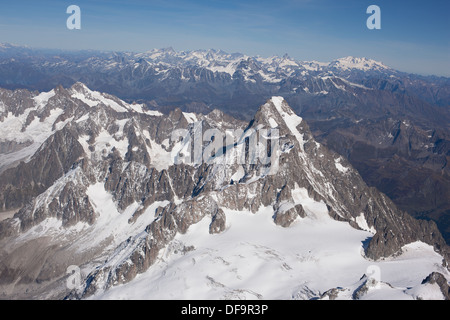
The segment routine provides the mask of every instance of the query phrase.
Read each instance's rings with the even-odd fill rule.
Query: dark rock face
[[[224,116],[217,110],[208,115],[186,115],[178,109],[166,116],[145,112],[114,97],[92,92],[80,83],[70,89],[58,88],[45,106],[39,108],[40,114],[50,114],[61,103],[68,107],[51,126],[55,128],[29,160],[0,173],[3,207],[23,207],[13,218],[0,222],[0,240],[8,246],[5,256],[10,257],[20,249],[14,247],[14,239],[51,217],[61,222],[61,228],[67,229],[82,222],[87,225],[81,234],[73,236],[75,240],[81,241],[86,232],[96,227],[101,210],[116,210],[121,215],[127,215],[130,208],[136,208],[125,220],[124,229],[129,228],[130,234],[116,243],[107,237],[102,244],[72,258],[71,263],[79,265],[91,263],[95,257],[95,267],[84,277],[82,287],[71,292],[66,298],[86,297],[115,285],[128,282],[153,265],[163,249],[180,233],[185,234],[192,225],[210,218],[209,233],[220,233],[226,229],[226,217],[223,209],[256,212],[262,207],[273,208],[274,223],[287,228],[309,214],[301,203],[306,200],[319,203],[324,214],[375,234],[366,247],[366,257],[377,259],[398,253],[403,245],[416,241],[422,241],[431,245],[448,261],[448,248],[434,223],[416,220],[397,208],[389,198],[375,189],[367,186],[359,174],[346,159],[316,142],[306,122],[295,114],[283,98],[276,97],[269,100],[260,108],[251,122],[247,124]],[[224,160],[228,153],[242,147],[248,159],[251,149],[250,140],[242,139],[216,151],[211,162],[174,164],[172,152],[183,143],[170,137],[175,129],[184,129],[195,138],[188,144],[195,144],[196,129],[202,133],[212,128],[245,130],[244,135],[265,128],[278,129],[279,148],[266,144],[271,163],[228,163]],[[29,265],[18,265],[4,260],[1,272],[10,281]],[[61,251],[50,238],[46,255]],[[41,270],[52,270],[53,259],[43,259]],[[50,281],[65,272],[59,266],[54,278],[46,271],[42,277]],[[207,150],[215,142],[211,139],[204,139],[201,151]],[[106,195],[92,193],[92,186],[100,186]],[[29,270],[30,280],[34,282],[36,270]],[[67,239],[62,242],[73,249]],[[105,203],[106,208],[98,208]]]
[[[129,238],[116,249],[115,255],[110,257],[112,261],[116,261],[118,256],[123,255],[119,264],[109,264],[111,263],[108,259],[101,268],[88,275],[86,282],[86,286],[81,294],[82,298],[101,290],[105,290],[111,286],[128,282],[133,279],[137,274],[145,271],[156,261],[159,251],[167,245],[175,236],[178,232],[185,233],[190,225],[197,223],[206,215],[212,216],[212,222],[210,227],[211,233],[220,232],[225,223],[223,210],[217,208],[217,204],[210,197],[204,197],[200,200],[193,200],[185,202],[178,206],[171,204],[163,208],[157,210],[155,220],[145,230],[143,235],[133,238]],[[69,298],[77,297],[77,293],[73,293]]]
[[[450,291],[449,284],[447,280],[442,274],[437,272],[433,272],[425,278],[422,282],[422,284],[428,284],[426,283],[433,284],[437,284],[439,287],[445,299],[446,300],[450,300]]]
[[[213,214],[211,225],[210,223],[209,233],[211,234],[220,233],[225,230],[226,226],[226,217],[222,209],[219,208],[216,213]]]
[[[383,257],[391,255],[397,252],[399,247],[415,241],[422,241],[431,245],[442,254],[445,258],[443,265],[448,267],[448,263],[450,255],[448,247],[434,222],[428,221],[416,220],[403,212],[399,212],[396,217],[398,220],[397,222],[388,220],[379,223],[379,228],[369,244],[366,252],[368,257],[377,259]],[[398,222],[403,221],[403,223]]]
[[[323,121],[316,121],[307,116],[313,131],[319,142],[345,156],[359,172],[367,184],[375,187],[390,197],[401,210],[406,211],[416,218],[435,221],[446,240],[449,233],[447,217],[450,208],[447,200],[450,196],[448,162],[448,130],[431,121],[427,124],[417,123],[417,119],[396,120],[391,114],[377,118],[356,123],[342,121],[340,124],[327,124]]]
[[[320,297],[320,299],[336,300],[336,298],[340,295],[338,294],[346,290],[342,288],[333,288],[324,292]]]
[[[447,256],[447,248],[434,223],[415,220],[405,213],[398,210],[389,198],[372,188],[368,188],[359,176],[343,158],[340,163],[349,170],[343,173],[334,165],[337,155],[313,144],[312,136],[303,122],[299,130],[303,135],[305,145],[301,146],[287,126],[283,125],[282,114],[278,114],[280,118],[275,120],[279,123],[280,136],[285,136],[285,144],[293,146],[293,150],[300,150],[304,148],[305,156],[297,156],[294,152],[280,155],[281,165],[277,174],[265,176],[250,184],[244,183],[262,168],[257,166],[244,166],[245,175],[239,183],[228,185],[230,178],[218,179],[217,168],[213,165],[199,167],[198,182],[202,187],[193,190],[194,198],[177,206],[172,205],[159,211],[158,217],[147,229],[146,241],[142,240],[134,252],[139,251],[138,267],[128,260],[126,267],[119,266],[112,270],[105,266],[104,271],[115,276],[99,276],[110,280],[107,286],[133,279],[137,272],[141,272],[153,263],[157,252],[170,241],[177,232],[185,233],[189,226],[199,221],[207,214],[211,216],[210,233],[220,232],[225,226],[223,214],[217,206],[224,206],[236,210],[248,210],[254,212],[262,205],[272,205],[274,209],[274,221],[281,226],[288,227],[297,219],[306,216],[302,206],[293,202],[292,191],[299,187],[304,187],[310,198],[327,203],[342,220],[353,221],[362,213],[369,227],[373,227],[376,232],[365,252],[369,258],[377,259],[398,253],[402,246],[411,242],[420,240],[433,245],[442,255]],[[276,118],[276,108],[270,100],[260,111],[250,125],[257,126],[266,122],[269,115]],[[286,117],[293,113],[283,101],[282,107]],[[332,178],[335,188],[325,189],[328,180],[324,176]],[[218,202],[204,195],[215,192],[221,189],[216,195]],[[336,178],[343,175],[347,175],[345,179]],[[321,175],[315,169],[320,168]],[[318,157],[318,152],[324,156]]]
[[[274,221],[275,223],[283,227],[288,227],[295,221],[298,216],[304,218],[305,216],[305,212],[301,204],[298,204],[292,207],[288,204],[288,208],[287,208],[283,208],[283,203],[276,210],[275,208]],[[286,207],[286,203],[284,206]]]
[[[55,133],[50,139],[46,141],[28,163],[21,162],[17,167],[9,169],[0,174],[0,206],[5,210],[19,208],[35,196],[43,192],[55,182],[59,177],[68,172],[84,152],[75,135],[70,129],[63,129]]]
[[[349,298],[356,300],[367,299],[367,294],[370,292],[375,294],[377,290],[389,288],[394,288],[390,283],[384,282],[375,276],[375,277],[364,274],[357,283],[356,283],[351,287],[346,288],[338,287],[330,289],[326,291],[317,298],[322,299],[334,300],[340,298]],[[422,289],[424,285],[431,284],[437,284],[438,288],[445,300],[449,300],[449,285],[447,280],[444,275],[439,272],[432,272],[419,284],[411,288],[409,288],[403,291],[405,293],[412,293],[413,298],[418,300],[427,299],[436,299],[438,295],[434,287],[431,291],[428,287],[423,293]],[[381,296],[379,292],[377,296]]]
[[[357,300],[361,299],[370,289],[372,287],[376,286],[377,284],[376,280],[371,278],[366,278],[365,276],[365,278],[360,286],[354,291],[352,295],[352,299]]]
[[[144,101],[150,106],[168,113],[178,107],[187,112],[208,113],[214,108],[220,109],[237,118],[251,120],[260,105],[273,95],[284,96],[294,111],[308,121],[316,140],[347,158],[362,176],[365,182],[389,196],[399,208],[417,218],[435,221],[446,240],[450,243],[450,176],[448,162],[450,139],[448,128],[450,97],[450,78],[407,74],[392,69],[378,62],[360,58],[348,57],[324,64],[294,60],[287,56],[264,59],[214,50],[191,52],[179,52],[164,49],[143,53],[99,52],[81,53],[56,51],[51,53],[33,49],[4,46],[0,59],[0,86],[44,91],[60,86],[69,87],[81,80],[93,89],[113,94],[123,99]],[[19,89],[20,96],[0,92],[1,99],[9,99],[16,105],[25,101],[14,113],[18,114],[30,105],[26,98],[30,91]],[[16,150],[25,144],[0,143],[0,150]],[[216,68],[233,66],[232,70],[222,71]],[[32,121],[37,113],[31,113],[26,121]],[[355,64],[364,64],[367,68],[351,67]],[[12,208],[24,200],[17,199]],[[30,195],[40,192],[31,190]],[[130,154],[130,159],[138,154]]]

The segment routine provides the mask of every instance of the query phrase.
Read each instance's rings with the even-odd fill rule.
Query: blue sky
[[[121,51],[145,51],[155,48],[172,47],[176,50],[219,49],[229,52],[240,52],[252,55],[267,56],[288,54],[295,59],[327,61],[349,55],[373,58],[399,70],[423,74],[450,75],[450,0],[419,1],[415,0],[287,0],[269,1],[203,0],[199,1],[179,0],[152,1],[130,0],[16,0],[1,2],[0,7],[0,41],[43,48],[116,50]],[[381,8],[381,30],[369,30],[366,26],[366,8],[374,3]],[[65,10],[71,3],[81,7],[81,30],[69,30],[65,27],[68,15]]]

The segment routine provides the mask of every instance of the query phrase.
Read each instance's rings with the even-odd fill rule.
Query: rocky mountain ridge
[[[305,222],[320,226],[317,221],[345,226],[367,239],[363,243],[353,242],[354,248],[361,248],[363,261],[378,261],[401,254],[403,247],[419,242],[428,245],[441,262],[426,271],[446,274],[449,258],[448,247],[433,222],[418,221],[398,209],[389,198],[375,189],[368,187],[346,159],[316,142],[306,122],[294,112],[282,97],[273,97],[261,106],[251,122],[247,123],[231,118],[216,110],[207,115],[182,112],[179,108],[166,116],[159,112],[146,109],[141,104],[129,104],[111,95],[91,90],[80,82],[69,88],[58,87],[46,93],[2,90],[1,130],[15,134],[6,135],[2,142],[5,157],[0,174],[1,207],[8,210],[20,209],[13,217],[0,222],[0,237],[2,245],[0,275],[3,295],[16,296],[86,298],[108,292],[146,272],[160,263],[162,252],[175,245],[179,236],[189,234],[189,230],[207,221],[209,235],[226,235],[230,227],[229,220],[237,216],[231,212],[246,212],[260,218],[262,212],[283,230],[294,230]],[[278,149],[266,143],[268,136],[259,142],[266,146],[269,163],[230,162],[227,157],[240,149],[249,158],[251,149],[250,134],[264,128],[277,130]],[[176,163],[176,159],[199,142],[198,137],[202,140],[201,153],[214,152],[201,163]],[[219,132],[240,129],[241,136],[220,148],[210,149],[218,135],[204,136],[208,129],[215,129]],[[81,266],[85,274],[79,286],[71,291],[62,285],[67,277],[65,271],[71,265]],[[198,249],[182,243],[177,251],[188,255]],[[186,140],[172,134],[179,129],[193,138]],[[199,122],[202,134],[196,135]]]
[[[175,51],[171,48],[156,49],[145,52],[120,52],[41,50],[25,47],[3,44],[0,49],[0,87],[12,89],[21,88],[32,90],[49,91],[60,85],[67,89],[80,80],[93,90],[112,94],[129,103],[136,102],[167,114],[179,107],[182,111],[208,114],[215,108],[244,121],[250,121],[260,106],[273,96],[283,96],[296,113],[307,121],[316,140],[345,157],[359,171],[366,183],[377,188],[389,196],[398,207],[417,218],[435,221],[446,240],[450,241],[450,187],[449,159],[450,85],[449,78],[416,75],[398,71],[382,63],[368,58],[346,57],[329,62],[301,61],[287,56],[268,58],[214,50]],[[13,143],[1,148],[15,148]]]

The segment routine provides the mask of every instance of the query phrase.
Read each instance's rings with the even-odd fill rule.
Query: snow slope
[[[20,145],[17,149],[11,152],[0,153],[0,170],[16,163],[22,160],[26,162],[30,159],[44,142],[48,138],[57,131],[62,129],[65,125],[73,120],[77,123],[85,121],[89,119],[89,113],[85,113],[74,119],[73,115],[68,116],[69,111],[59,105],[55,106],[48,101],[56,95],[54,89],[48,92],[43,92],[35,95],[32,99],[33,103],[32,107],[24,109],[23,113],[17,114],[10,111],[5,113],[6,108],[3,104],[0,114],[4,113],[0,120],[0,143],[8,143],[13,142]],[[71,88],[67,89],[72,99],[81,101],[91,108],[102,108],[107,107],[119,113],[134,112],[152,116],[163,116],[159,111],[146,110],[144,106],[140,104],[129,104],[121,100],[106,94],[91,90],[82,83],[76,83]],[[127,151],[128,143],[127,139],[116,135],[114,138],[105,131],[100,134],[97,140],[100,150],[103,145],[109,145],[109,149],[116,147],[123,157]],[[130,119],[125,119],[117,122],[121,129],[119,132],[123,131],[123,126]],[[79,142],[86,146],[85,141],[81,138]],[[13,110],[17,107],[12,105],[7,107]],[[87,153],[90,153],[86,147]]]
[[[309,299],[318,297],[327,290],[334,287],[346,287],[355,289],[361,276],[370,268],[379,267],[381,281],[390,283],[392,287],[384,284],[378,289],[372,289],[366,299],[413,299],[406,291],[412,287],[419,285],[432,268],[444,272],[440,266],[441,258],[431,247],[422,243],[414,243],[407,246],[405,253],[397,257],[377,262],[369,261],[362,256],[362,244],[371,233],[352,228],[346,223],[335,221],[316,211],[316,215],[297,221],[289,228],[283,228],[274,224],[272,217],[273,210],[269,207],[261,209],[255,214],[224,209],[227,219],[227,227],[224,233],[212,235],[208,233],[209,219],[205,218],[197,224],[190,227],[186,234],[177,236],[159,256],[159,261],[146,272],[139,275],[129,283],[112,288],[106,292],[95,295],[90,299]],[[181,248],[192,246],[196,249],[183,254]],[[352,297],[349,290],[347,296],[343,295],[344,299]]]
[[[325,293],[332,288],[338,290],[337,299],[391,299],[440,298],[438,286],[420,284],[433,270],[450,279],[449,273],[442,265],[442,258],[430,245],[416,241],[405,246],[401,255],[373,261],[364,256],[366,243],[378,232],[357,208],[350,220],[361,229],[330,217],[333,203],[345,213],[352,211],[337,201],[334,179],[346,179],[356,172],[343,158],[325,157],[325,148],[311,139],[302,118],[296,115],[282,97],[272,97],[262,108],[257,121],[279,129],[292,140],[286,141],[286,164],[280,172],[290,179],[264,180],[276,190],[271,198],[262,200],[257,187],[266,177],[266,170],[252,171],[245,165],[236,165],[230,175],[223,172],[225,155],[218,155],[209,171],[187,166],[179,167],[184,174],[173,170],[180,150],[187,154],[188,142],[172,140],[172,151],[166,148],[175,122],[164,122],[159,113],[145,113],[140,105],[130,105],[114,97],[89,90],[85,85],[78,84],[69,89],[69,98],[78,102],[72,111],[57,121],[68,109],[53,108],[39,125],[32,120],[21,133],[39,143],[69,122],[77,128],[77,139],[84,151],[85,165],[73,167],[33,200],[32,205],[12,220],[11,227],[19,228],[20,217],[31,218],[37,214],[36,224],[19,234],[14,245],[33,242],[44,236],[79,258],[89,286],[98,269],[102,271],[92,296],[76,296],[91,299],[306,299],[329,298]],[[50,92],[34,97],[34,108],[17,117],[9,113],[3,122],[13,131],[23,127],[25,114],[47,107],[54,94]],[[79,209],[80,220],[67,227],[53,215],[55,208],[70,216],[72,208]],[[194,125],[208,117],[184,112],[183,116],[191,130],[198,130]],[[136,261],[143,261],[147,252],[153,252],[148,266],[131,275],[124,273],[136,267]],[[294,208],[301,208],[283,228],[276,221],[277,215],[292,214]],[[211,222],[224,216],[225,230],[218,226],[219,234],[211,234]],[[365,288],[365,280],[375,270],[376,286]],[[203,192],[197,196],[196,190],[178,188],[177,184],[194,185]],[[129,282],[125,284],[107,283],[115,275]],[[135,244],[145,243],[147,235],[150,251],[145,251]],[[159,221],[168,222],[160,229],[151,229],[151,225]],[[242,145],[250,131],[244,132],[235,147]],[[90,209],[95,219],[88,219],[82,209]],[[67,210],[63,199],[67,199],[76,205]],[[75,193],[86,202],[77,202],[69,196]],[[225,123],[219,114],[213,115],[217,124]],[[238,197],[227,193],[237,186]],[[301,170],[305,174],[297,176],[293,173]],[[353,189],[357,180],[348,182]],[[159,241],[162,247],[150,247]],[[158,120],[154,127],[146,125]],[[248,174],[248,179],[238,182]],[[244,199],[245,207],[239,204]]]

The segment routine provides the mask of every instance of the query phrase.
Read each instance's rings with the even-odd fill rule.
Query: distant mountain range
[[[49,91],[60,85],[67,88],[81,81],[91,89],[112,94],[129,103],[136,102],[144,105],[147,109],[168,113],[178,107],[185,112],[208,113],[214,109],[219,109],[239,119],[249,121],[261,105],[273,96],[283,96],[295,112],[307,121],[315,138],[321,143],[344,156],[360,173],[365,181],[385,193],[402,209],[416,217],[435,220],[446,241],[450,243],[450,173],[448,163],[450,155],[450,78],[415,75],[398,71],[380,62],[365,58],[347,57],[328,62],[298,61],[287,56],[265,58],[236,53],[231,54],[218,50],[200,50],[185,52],[177,52],[170,48],[153,50],[141,53],[119,52],[43,50],[5,44],[0,46],[0,87],[9,89],[24,88],[31,90]]]

